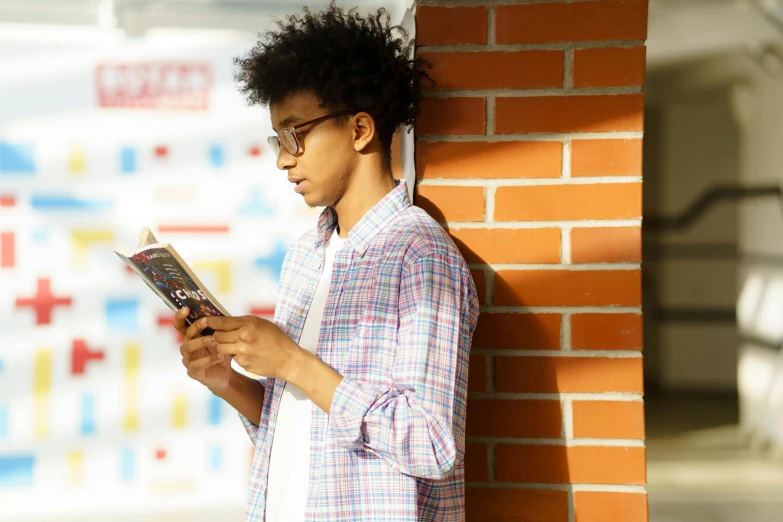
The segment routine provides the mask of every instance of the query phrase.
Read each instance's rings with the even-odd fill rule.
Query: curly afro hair
[[[419,110],[418,105],[422,96],[420,82],[423,78],[431,79],[421,68],[432,66],[421,58],[411,58],[413,41],[406,42],[408,34],[399,26],[390,26],[390,16],[383,7],[373,15],[362,17],[353,9],[346,12],[332,2],[324,12],[313,13],[305,6],[303,15],[291,15],[276,23],[279,30],[265,32],[251,51],[244,57],[235,58],[235,79],[249,104],[269,105],[283,100],[286,96],[298,92],[309,91],[316,95],[324,107],[334,111],[348,110],[365,111],[373,117],[379,140],[383,148],[386,166],[390,165],[390,151],[393,134],[401,124],[412,125]]]

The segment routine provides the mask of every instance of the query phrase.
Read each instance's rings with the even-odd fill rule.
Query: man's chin
[[[320,202],[320,198],[311,193],[303,194],[303,199],[305,203],[308,207],[313,208],[325,206]]]
[[[328,201],[329,198],[324,197],[320,195],[310,192],[303,194],[304,202],[311,208],[323,207],[332,206],[333,202]]]

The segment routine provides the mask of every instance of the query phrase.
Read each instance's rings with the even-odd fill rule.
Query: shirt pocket
[[[352,311],[349,319],[352,324],[353,335],[348,344],[348,348],[342,360],[345,375],[357,379],[372,382],[390,382],[397,346],[397,333],[399,322],[397,300],[399,288],[399,277],[395,282],[386,265],[376,258],[357,266],[346,288],[346,298],[351,299],[342,304]]]
[[[277,320],[281,329],[294,340],[297,341],[301,333],[306,317],[306,310],[304,304],[304,296],[300,290],[291,294],[281,297],[277,304],[276,313]]]

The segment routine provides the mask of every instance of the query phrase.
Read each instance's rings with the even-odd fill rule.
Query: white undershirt
[[[292,384],[286,383],[278,413],[271,452],[266,505],[266,522],[303,522],[308,490],[311,441],[311,417],[313,404],[299,388]],[[343,246],[345,239],[338,237],[336,228],[326,246],[322,273],[311,305],[306,318],[299,344],[303,348],[315,353],[331,281],[332,269],[336,253]]]

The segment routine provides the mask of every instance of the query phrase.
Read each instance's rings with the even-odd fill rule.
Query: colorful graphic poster
[[[251,445],[234,410],[187,377],[181,362],[179,334],[172,328],[173,313],[112,251],[119,243],[135,248],[137,232],[148,225],[160,241],[171,243],[231,315],[272,315],[282,260],[290,244],[317,221],[320,209],[309,209],[276,165],[265,139],[272,133],[267,110],[248,106],[234,88],[232,60],[254,46],[254,35],[216,32],[162,38],[107,36],[77,28],[0,34],[0,100],[14,100],[0,111],[0,520],[110,520],[121,513],[123,520],[161,520],[169,513],[227,514],[241,518],[250,467]],[[208,520],[229,520],[218,514]]]

